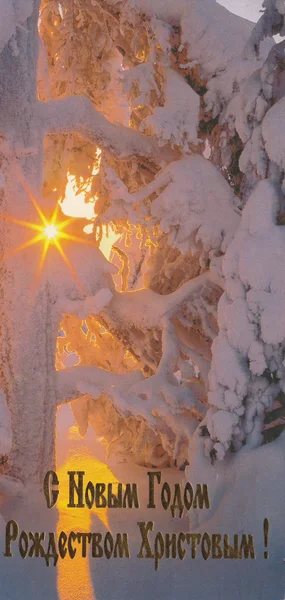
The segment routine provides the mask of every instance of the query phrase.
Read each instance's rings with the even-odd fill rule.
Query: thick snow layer
[[[202,74],[208,77],[218,72],[225,70],[230,61],[239,56],[243,47],[247,41],[253,25],[247,20],[234,15],[222,6],[212,1],[206,0],[191,0],[187,3],[187,7],[182,19],[182,42],[189,44],[191,59],[198,61],[202,69]]]
[[[207,418],[208,429],[218,457],[222,458],[232,441],[239,447],[241,442],[245,441],[252,446],[262,443],[261,431],[263,426],[264,410],[272,407],[272,403],[279,391],[285,388],[284,350],[285,340],[285,320],[284,311],[285,273],[283,265],[285,250],[285,227],[276,224],[280,202],[279,194],[275,186],[268,179],[260,182],[250,197],[243,211],[241,223],[233,241],[225,255],[223,269],[226,283],[225,292],[220,301],[218,311],[219,333],[213,344],[213,358],[209,378],[210,389],[209,396],[210,404],[216,407],[217,412],[209,411]],[[225,422],[225,409],[231,414]],[[268,379],[266,372],[272,373],[272,377]]]
[[[168,232],[172,230],[172,244],[186,251],[200,242],[206,251],[225,251],[231,241],[239,223],[239,217],[234,210],[234,198],[232,190],[220,173],[209,161],[199,155],[193,155],[170,165],[167,169],[171,181],[152,203],[151,208],[152,215],[160,220],[160,226],[163,231]]]

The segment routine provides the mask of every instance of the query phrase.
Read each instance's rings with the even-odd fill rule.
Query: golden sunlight
[[[49,246],[53,242],[78,285],[82,287],[77,274],[67,258],[62,246],[62,241],[66,240],[88,245],[98,248],[98,242],[70,234],[65,230],[72,223],[77,216],[91,221],[90,226],[89,225],[84,228],[85,232],[89,233],[93,232],[93,222],[96,216],[94,209],[97,198],[96,194],[91,201],[86,202],[86,194],[91,191],[92,178],[99,170],[101,150],[97,149],[96,156],[97,160],[90,176],[85,183],[81,191],[76,187],[74,178],[68,173],[68,182],[66,188],[65,198],[57,204],[51,219],[47,219],[40,206],[37,200],[29,186],[19,165],[15,166],[15,170],[18,178],[40,218],[41,224],[34,223],[18,219],[6,214],[0,214],[0,218],[17,225],[33,230],[36,234],[23,243],[13,248],[3,257],[4,259],[38,243],[44,242],[43,247],[35,280],[35,286],[38,285],[40,276],[44,265]],[[100,242],[100,249],[109,261],[113,245],[119,236],[111,228],[107,228]],[[71,217],[62,222],[56,223],[59,208],[60,206],[64,214]]]
[[[65,197],[59,202],[63,213],[67,216],[80,218],[84,218],[88,220],[94,219],[96,215],[94,209],[95,203],[98,198],[97,194],[86,203],[86,196],[91,190],[93,177],[99,173],[101,158],[101,149],[97,148],[95,155],[95,163],[89,176],[84,183],[81,177],[80,181],[82,185],[80,190],[78,187],[75,176],[68,172],[67,175],[67,183],[65,193]]]
[[[67,183],[64,198],[59,203],[62,211],[66,216],[85,219],[91,222],[83,227],[83,231],[88,235],[93,234],[93,222],[96,217],[95,205],[98,198],[97,194],[87,202],[86,199],[87,194],[90,193],[92,184],[92,178],[98,174],[100,168],[101,154],[100,148],[97,148],[96,155],[96,161],[89,178],[85,182],[80,189],[77,184],[75,176],[68,172],[67,177]],[[99,245],[100,249],[108,261],[110,259],[113,245],[121,235],[115,233],[111,227],[106,227]]]
[[[55,239],[57,236],[59,232],[58,228],[55,224],[51,223],[44,229],[44,233],[46,237],[50,240]]]
[[[78,190],[75,177],[71,173],[67,173],[67,183],[65,193],[65,197],[60,202],[62,212],[67,216],[78,218],[83,218],[90,220],[95,217],[94,205],[97,198],[95,194],[94,200],[87,202],[85,201],[86,194],[90,192],[92,181],[92,177],[86,182],[81,191]],[[95,167],[92,172],[92,176],[97,173],[97,169]]]
[[[108,466],[97,458],[82,439],[75,425],[70,427],[66,437],[73,441],[68,455],[62,465],[57,464],[57,473],[61,483],[61,492],[57,505],[59,516],[57,527],[58,536],[62,530],[68,534],[73,531],[76,523],[77,531],[84,533],[88,533],[96,528],[99,520],[106,529],[110,530],[107,508],[77,508],[73,509],[67,508],[68,494],[68,471],[77,470],[85,471],[87,479],[103,482],[107,485],[111,483],[115,486],[119,481]],[[67,555],[64,560],[58,561],[57,576],[57,585],[59,600],[96,600],[91,576],[89,559],[78,552],[73,560]],[[76,577],[73,576],[76,569]]]

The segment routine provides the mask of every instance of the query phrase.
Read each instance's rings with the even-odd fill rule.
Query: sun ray
[[[7,215],[0,215],[0,219],[2,218],[11,222],[40,232],[39,234],[13,249],[8,252],[3,256],[3,260],[12,255],[16,254],[25,249],[41,241],[45,241],[39,264],[35,278],[35,285],[38,284],[45,260],[48,249],[50,244],[53,242],[71,273],[73,278],[80,289],[86,294],[86,291],[80,280],[78,275],[66,255],[60,243],[59,238],[77,242],[90,244],[90,242],[62,231],[62,228],[75,221],[75,218],[70,218],[61,223],[57,224],[56,219],[58,211],[57,206],[53,213],[51,221],[49,223],[45,217],[42,219],[43,225],[41,226],[25,221],[13,218]]]
[[[57,202],[52,216],[51,221],[52,224],[56,223],[58,215],[59,208],[59,204]],[[59,227],[58,224],[57,227]]]
[[[66,232],[60,232],[59,235],[60,238],[65,239],[76,242],[82,244],[92,246],[96,248],[98,248],[98,244],[97,242],[85,239],[78,236],[73,235]]]
[[[44,235],[43,231],[42,233],[29,240],[17,247],[13,249],[8,252],[3,256],[3,260],[4,260],[10,256],[15,254],[37,243],[42,240],[43,240],[44,236]]]
[[[37,231],[42,231],[43,229],[41,225],[39,225],[26,221],[14,218],[14,217],[7,215],[0,214],[0,219],[3,219],[10,222],[14,224],[20,225]]]
[[[87,293],[81,281],[80,280],[78,275],[76,271],[68,259],[59,242],[56,238],[53,241],[62,257],[65,263],[69,269],[72,275],[72,276],[81,290],[82,290],[85,295],[87,295]]]
[[[48,222],[37,201],[35,197],[27,183],[20,168],[19,168],[17,164],[15,167],[17,174],[19,180],[26,192],[33,205],[41,219],[42,223],[46,226],[48,225]]]
[[[50,219],[45,216],[29,186],[19,165],[15,165],[16,174],[28,197],[32,203],[41,220],[41,225],[13,217],[9,215],[0,214],[0,219],[31,229],[40,233],[32,238],[9,251],[4,255],[3,259],[15,254],[41,241],[45,241],[40,258],[39,264],[34,279],[33,292],[38,284],[50,244],[54,244],[64,261],[79,289],[87,296],[87,293],[76,271],[70,262],[63,249],[60,240],[66,240],[92,246],[98,248],[97,243],[89,240],[83,239],[78,236],[70,234],[63,230],[77,220],[75,217],[70,217],[58,223],[57,221],[60,204],[57,203]]]
[[[45,241],[45,242],[41,256],[37,271],[35,277],[33,288],[33,292],[35,292],[39,282],[44,263],[50,242],[47,238]]]
[[[78,219],[74,217],[71,217],[57,224],[59,230],[61,230],[65,228],[71,224],[75,223]]]

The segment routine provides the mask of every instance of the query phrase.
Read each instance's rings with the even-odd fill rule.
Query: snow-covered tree
[[[284,3],[279,0],[264,0],[264,13],[256,26],[232,14],[213,0],[166,1],[130,0],[42,0],[9,0],[1,10],[0,28],[1,242],[1,361],[0,384],[11,414],[12,448],[9,454],[10,474],[24,482],[41,481],[53,462],[56,407],[69,400],[83,436],[89,423],[112,449],[130,453],[140,463],[160,466],[174,463],[181,466],[190,460],[188,443],[197,426],[206,437],[205,451],[213,460],[246,444],[259,445],[280,418],[285,383],[282,249],[285,243],[283,186],[285,148],[282,134],[284,45],[269,37],[284,31]],[[92,233],[84,234],[85,219],[66,219],[60,210],[70,174],[95,211],[91,219]],[[108,262],[99,248],[109,229],[119,236]],[[65,363],[68,352],[76,352],[80,364],[70,368]],[[58,229],[58,236],[47,242],[53,227]]]

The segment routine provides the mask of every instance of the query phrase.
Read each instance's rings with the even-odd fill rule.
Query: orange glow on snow
[[[98,518],[106,529],[110,530],[108,519],[108,508],[67,508],[69,491],[69,480],[67,472],[80,470],[85,471],[85,484],[89,481],[108,484],[112,482],[115,491],[118,480],[107,465],[99,460],[91,453],[79,434],[77,426],[71,426],[68,431],[68,439],[72,440],[74,445],[71,449],[70,453],[63,465],[57,467],[56,471],[60,481],[60,493],[57,504],[59,515],[57,526],[57,536],[63,530],[67,535],[72,531],[85,533],[97,531],[96,525]],[[73,560],[68,555],[63,559],[59,559],[57,569],[57,587],[59,600],[96,600],[90,570],[89,562],[97,559],[87,558],[92,550],[87,543],[87,557],[82,557],[81,545],[74,544],[74,548],[78,547],[78,551]],[[103,537],[106,532],[102,532]]]
[[[103,234],[103,236],[100,245],[100,249],[101,251],[107,259],[108,260],[110,260],[110,256],[112,251],[112,247],[115,242],[119,239],[120,235],[115,233],[112,229],[109,229],[108,233]]]

